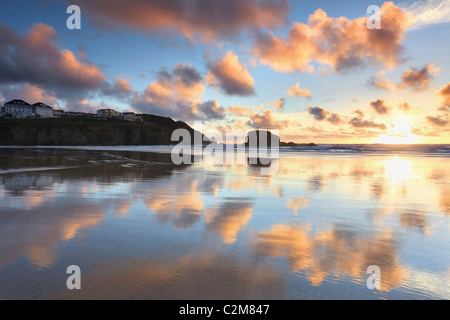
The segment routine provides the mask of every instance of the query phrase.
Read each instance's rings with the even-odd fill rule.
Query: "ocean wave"
[[[280,152],[312,152],[345,153],[369,153],[392,154],[424,154],[433,155],[450,155],[450,145],[393,145],[371,144],[365,144],[361,145],[355,144],[342,145],[334,144],[322,144],[324,145],[311,146],[281,147]]]

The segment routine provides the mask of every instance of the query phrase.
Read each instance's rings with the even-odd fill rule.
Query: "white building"
[[[20,118],[24,118],[37,117],[46,118],[53,117],[53,109],[49,106],[43,103],[39,102],[32,105],[22,100],[14,99],[4,104],[2,111],[2,115],[5,117]]]
[[[33,112],[35,117],[46,118],[52,118],[53,116],[53,109],[49,106],[41,102],[40,102],[33,104]]]
[[[125,113],[121,113],[118,117],[119,119],[124,120],[130,121],[143,122],[143,118],[137,115],[133,112],[123,112]]]
[[[22,100],[16,99],[5,103],[2,110],[2,115],[6,117],[21,118],[33,117],[34,113],[33,110],[33,106]]]
[[[97,116],[102,117],[110,118],[118,116],[120,113],[113,109],[99,109],[101,110],[97,110]]]
[[[56,110],[53,110],[53,117],[57,117],[59,118],[64,115],[65,112],[64,111],[59,109],[58,110],[54,109]]]

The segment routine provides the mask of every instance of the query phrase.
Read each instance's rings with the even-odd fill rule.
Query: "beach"
[[[316,148],[281,148],[276,171],[263,176],[259,165],[201,163],[173,165],[167,147],[112,147],[108,148],[0,147],[0,299],[352,299],[450,299],[450,255],[450,150],[449,145],[393,148],[373,146],[320,146]],[[71,290],[66,286],[67,268],[75,264],[81,271],[81,290]],[[381,273],[378,287],[372,289],[368,283],[370,266],[376,266]]]

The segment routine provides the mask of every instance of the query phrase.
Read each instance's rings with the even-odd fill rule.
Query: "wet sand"
[[[450,213],[450,163],[446,157],[400,154],[331,154],[297,153],[281,154],[276,173],[261,176],[260,167],[247,164],[224,165],[201,163],[177,166],[171,163],[170,154],[126,151],[25,148],[14,149],[0,148],[0,299],[450,299],[450,249],[449,223]],[[81,290],[68,290],[66,268],[75,264],[81,269]],[[377,265],[381,269],[380,289],[372,290],[367,287],[367,267]]]

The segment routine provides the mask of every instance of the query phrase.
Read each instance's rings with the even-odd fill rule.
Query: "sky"
[[[278,130],[282,141],[326,143],[450,143],[450,58],[450,0],[431,0],[388,2],[379,1],[199,0],[70,0],[18,0],[0,2],[0,105],[12,99],[22,99],[30,103],[43,102],[59,110],[92,112],[104,108],[167,116],[193,125],[201,121],[204,127],[220,131],[264,129]],[[73,11],[66,12],[70,4],[79,6],[80,29],[68,29],[68,22],[74,22]],[[379,28],[369,28],[367,21],[374,18],[370,5],[379,7]]]

